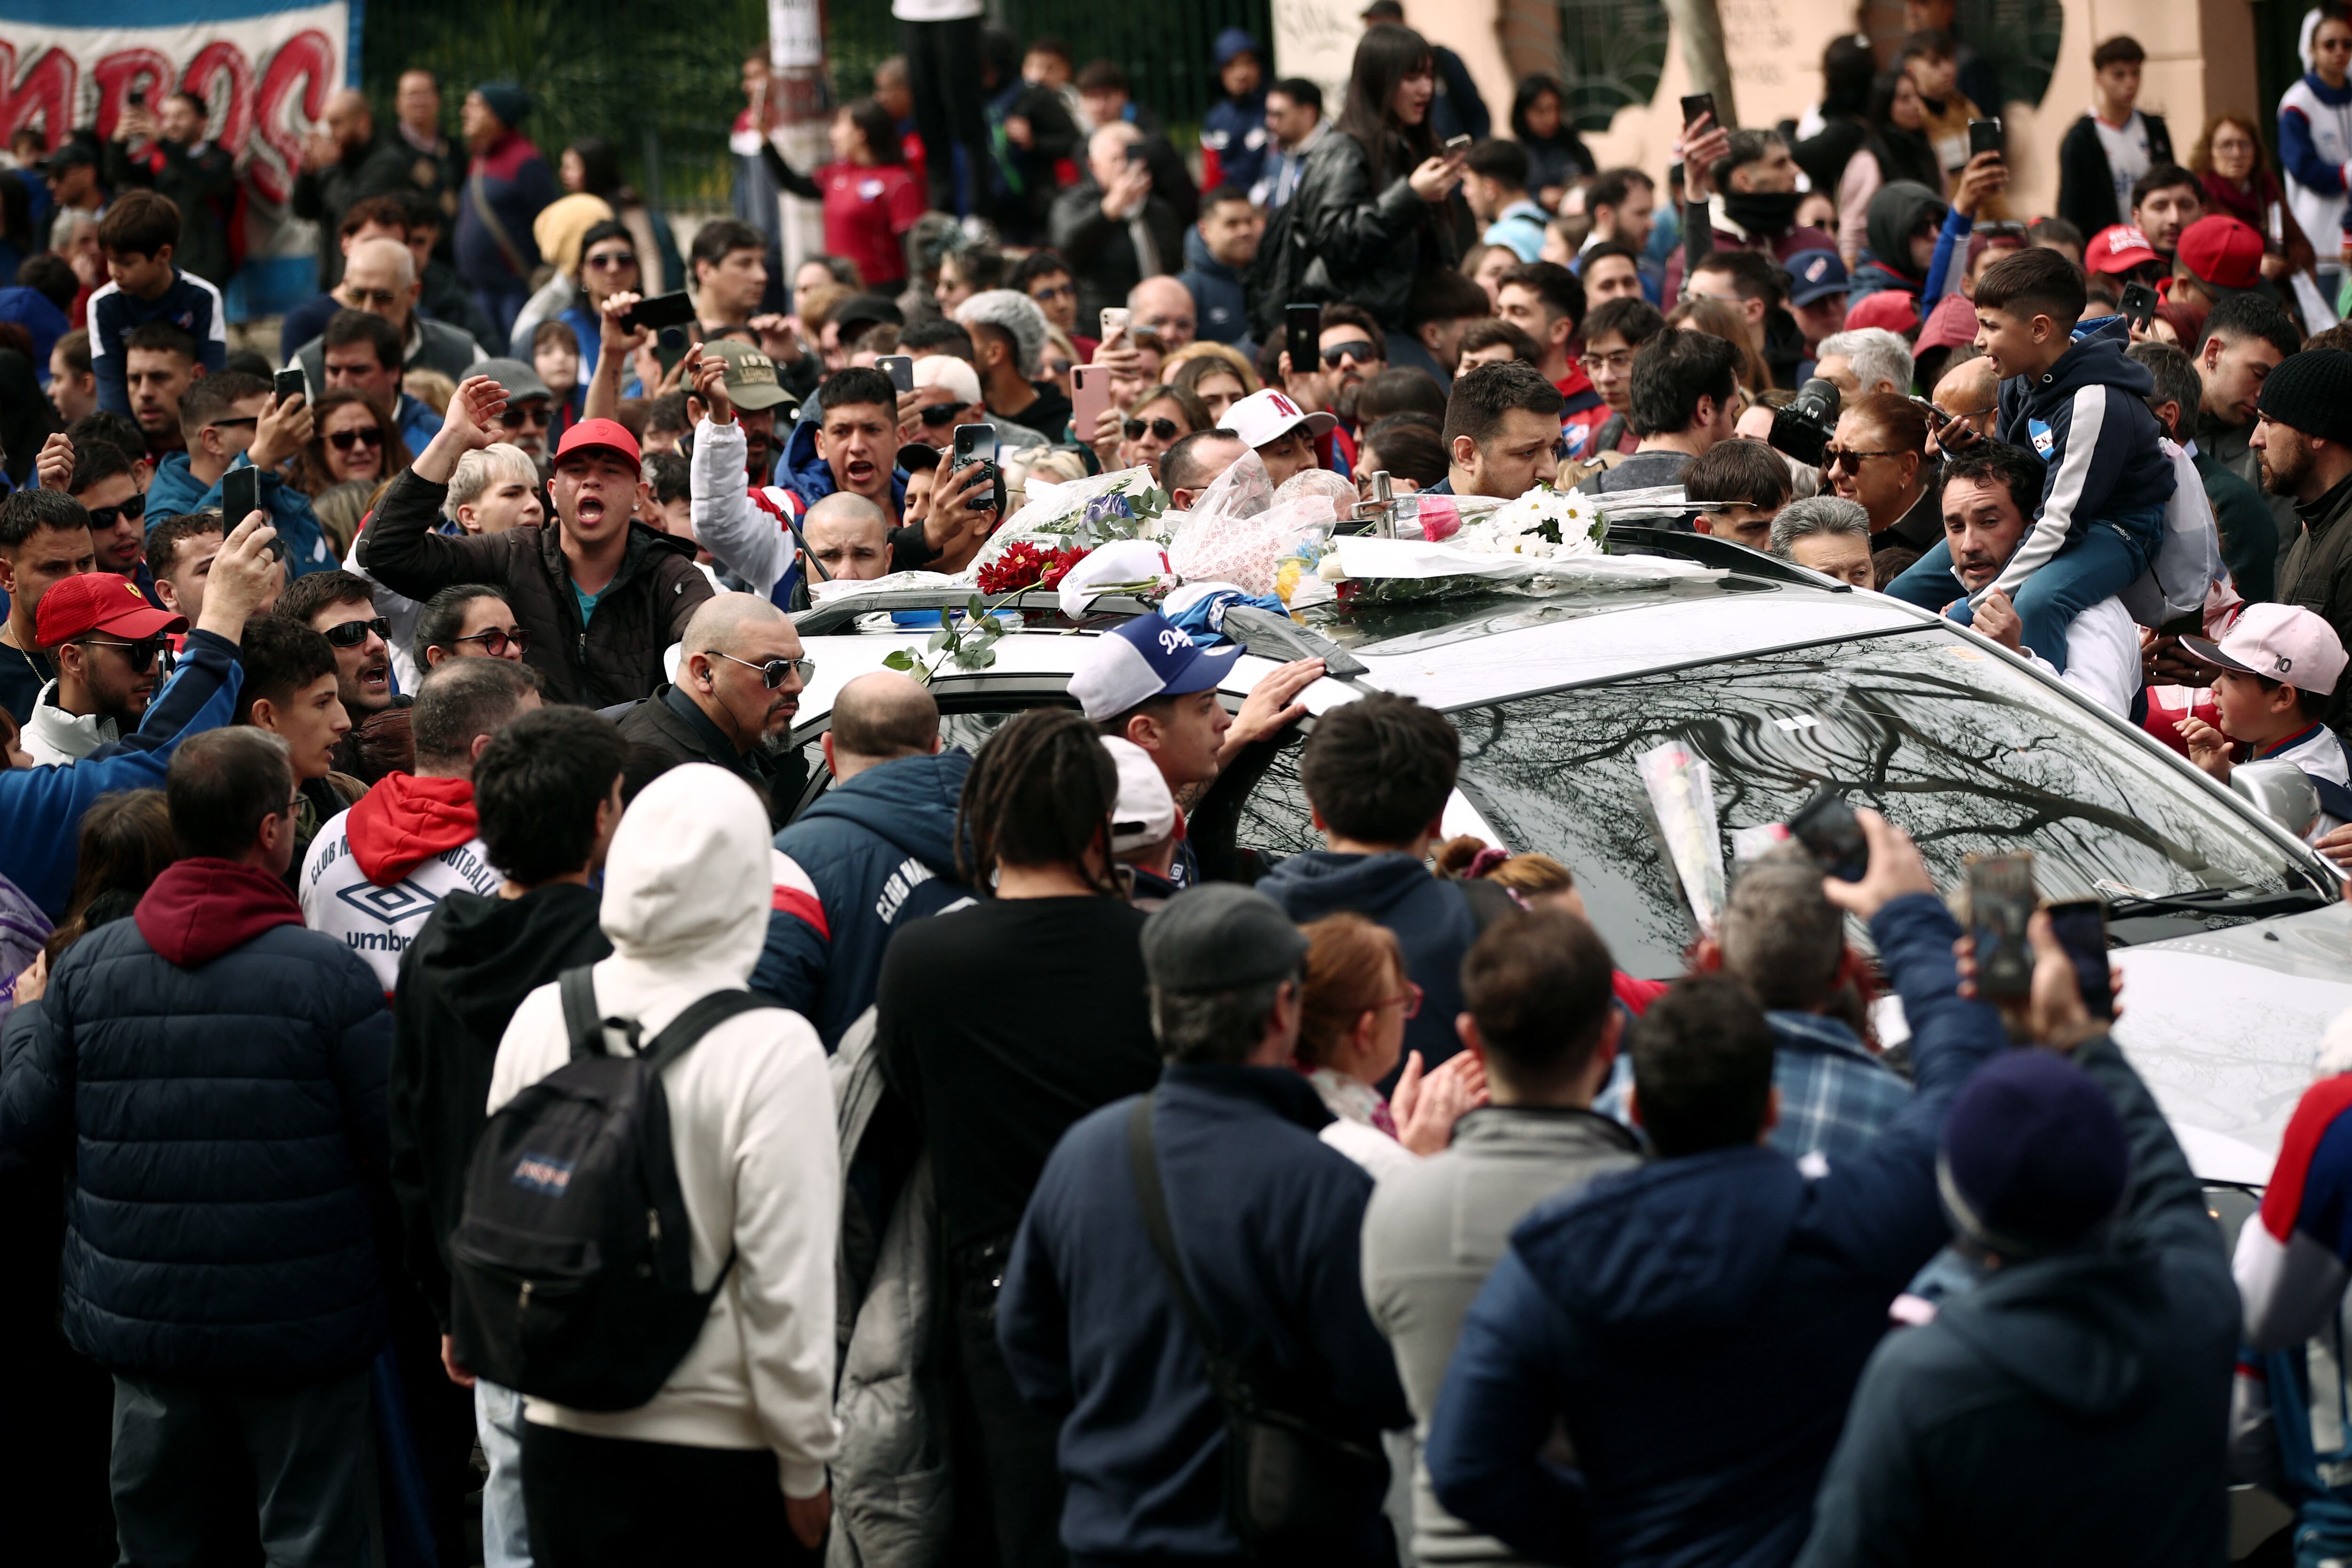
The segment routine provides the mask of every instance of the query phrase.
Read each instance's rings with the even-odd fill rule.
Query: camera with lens
[[[1826,445],[1833,433],[1842,405],[1840,390],[1832,381],[1818,376],[1806,380],[1790,405],[1775,410],[1768,444],[1787,456],[1811,466],[1820,466]]]

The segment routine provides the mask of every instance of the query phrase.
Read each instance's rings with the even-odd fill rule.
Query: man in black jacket
[[[1146,138],[1134,125],[1117,121],[1096,131],[1087,142],[1087,178],[1057,196],[1051,210],[1052,246],[1071,263],[1079,286],[1078,321],[1082,329],[1094,327],[1105,307],[1124,307],[1129,291],[1144,278],[1176,273],[1183,265],[1184,219],[1170,196],[1160,192],[1157,174],[1145,156]]]
[[[619,785],[627,746],[612,725],[581,710],[559,708],[527,713],[501,731],[475,763],[474,784],[480,837],[505,880],[495,898],[457,891],[444,898],[403,956],[395,1003],[389,1083],[391,1183],[403,1216],[406,1264],[442,1327],[442,1358],[450,1379],[474,1387],[477,1426],[490,1472],[484,1489],[483,1532],[490,1562],[528,1561],[520,1474],[521,1398],[511,1391],[477,1381],[450,1357],[447,1240],[458,1219],[471,1150],[480,1132],[498,1045],[521,998],[566,970],[595,963],[613,951],[599,927],[599,898],[590,886],[622,816]]]
[[[693,545],[632,520],[641,483],[638,445],[625,427],[609,419],[585,419],[566,433],[556,452],[551,491],[558,525],[525,525],[500,533],[452,538],[436,532],[448,484],[461,455],[499,440],[506,390],[486,376],[468,377],[448,405],[442,431],[386,491],[357,548],[362,566],[382,585],[423,603],[446,587],[468,583],[497,586],[531,637],[525,659],[545,678],[548,701],[607,706],[645,698],[664,681],[663,653],[715,591],[693,563]]]
[[[2134,38],[2119,35],[2100,43],[2093,52],[2093,111],[2079,118],[2063,136],[2059,150],[2060,184],[2056,213],[2088,237],[2124,220],[2133,186],[2141,176],[2175,161],[2168,131],[2162,117],[2136,110],[2146,52]]]
[[[357,89],[346,89],[332,94],[320,126],[305,139],[300,170],[291,189],[290,206],[295,216],[316,221],[320,227],[320,289],[330,290],[340,281],[343,264],[340,235],[344,213],[360,200],[403,192],[409,184],[408,160],[397,147],[378,140],[369,100]]]
[[[781,827],[796,802],[805,769],[796,753],[787,760],[772,757],[767,743],[788,734],[814,663],[803,658],[802,645],[790,618],[769,600],[751,594],[732,593],[715,596],[698,610],[684,630],[677,683],[662,687],[621,717],[618,732],[629,743],[651,745],[680,762],[707,762],[741,776],[768,804],[773,824]]]
[[[207,139],[209,110],[203,98],[184,90],[169,95],[159,116],[142,105],[124,108],[118,118],[114,136],[106,150],[106,182],[116,190],[145,185],[171,199],[180,215],[181,230],[173,258],[181,269],[224,287],[231,272],[227,225],[237,183],[234,158],[228,150]]]

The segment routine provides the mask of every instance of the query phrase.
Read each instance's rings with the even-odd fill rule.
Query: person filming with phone
[[[310,441],[315,421],[304,398],[278,396],[270,382],[236,371],[193,381],[181,401],[180,418],[187,448],[167,456],[158,468],[145,498],[145,521],[148,528],[168,517],[224,509],[224,495],[233,470],[253,469],[260,510],[267,511],[281,542],[289,578],[337,564],[308,496],[288,482],[283,472]]]
[[[1145,278],[1174,273],[1182,268],[1185,225],[1173,205],[1154,189],[1143,133],[1131,124],[1118,121],[1096,131],[1087,142],[1087,177],[1055,199],[1050,222],[1052,247],[1070,262],[1078,286],[1078,320],[1095,321],[1104,307],[1124,308],[1130,290]]]

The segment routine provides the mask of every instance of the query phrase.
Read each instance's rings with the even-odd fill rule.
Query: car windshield
[[[1940,887],[1958,885],[1969,854],[2031,849],[2040,893],[2052,900],[2152,898],[2216,889],[2302,891],[2314,884],[2285,850],[2165,764],[2017,668],[1946,633],[1925,629],[1738,659],[1454,710],[1463,746],[1463,785],[1517,850],[1546,852],[1568,866],[1621,968],[1646,977],[1681,973],[1696,924],[1656,837],[1636,759],[1659,742],[1680,741],[1709,763],[1727,866],[1736,829],[1784,821],[1824,783],[1902,826],[1916,838]]]

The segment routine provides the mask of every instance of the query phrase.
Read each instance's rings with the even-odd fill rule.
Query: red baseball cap
[[[134,641],[187,630],[186,617],[154,607],[131,580],[119,574],[86,573],[68,577],[53,585],[40,600],[36,614],[36,640],[42,648],[52,647],[92,631],[104,631]]]
[[[625,460],[633,469],[641,466],[642,455],[637,442],[624,425],[608,418],[591,418],[576,424],[562,437],[555,454],[554,464],[559,468],[566,458],[579,452],[602,449]]]
[[[2140,227],[2119,223],[2098,231],[2085,246],[2084,267],[2086,273],[2120,273],[2145,263],[2161,260]]]
[[[1866,296],[1849,306],[1843,330],[1851,331],[1869,328],[1881,328],[1902,335],[1919,325],[1916,297],[1900,289],[1884,289]]]
[[[1972,303],[1966,296],[1956,291],[1943,296],[1930,313],[1915,345],[1915,352],[1923,353],[1937,347],[1954,347],[1973,342],[1979,330]]]
[[[2238,218],[2225,215],[2213,215],[2196,221],[2181,233],[2177,258],[2200,283],[2223,289],[2248,289],[2259,284],[2264,240],[2259,232]]]

